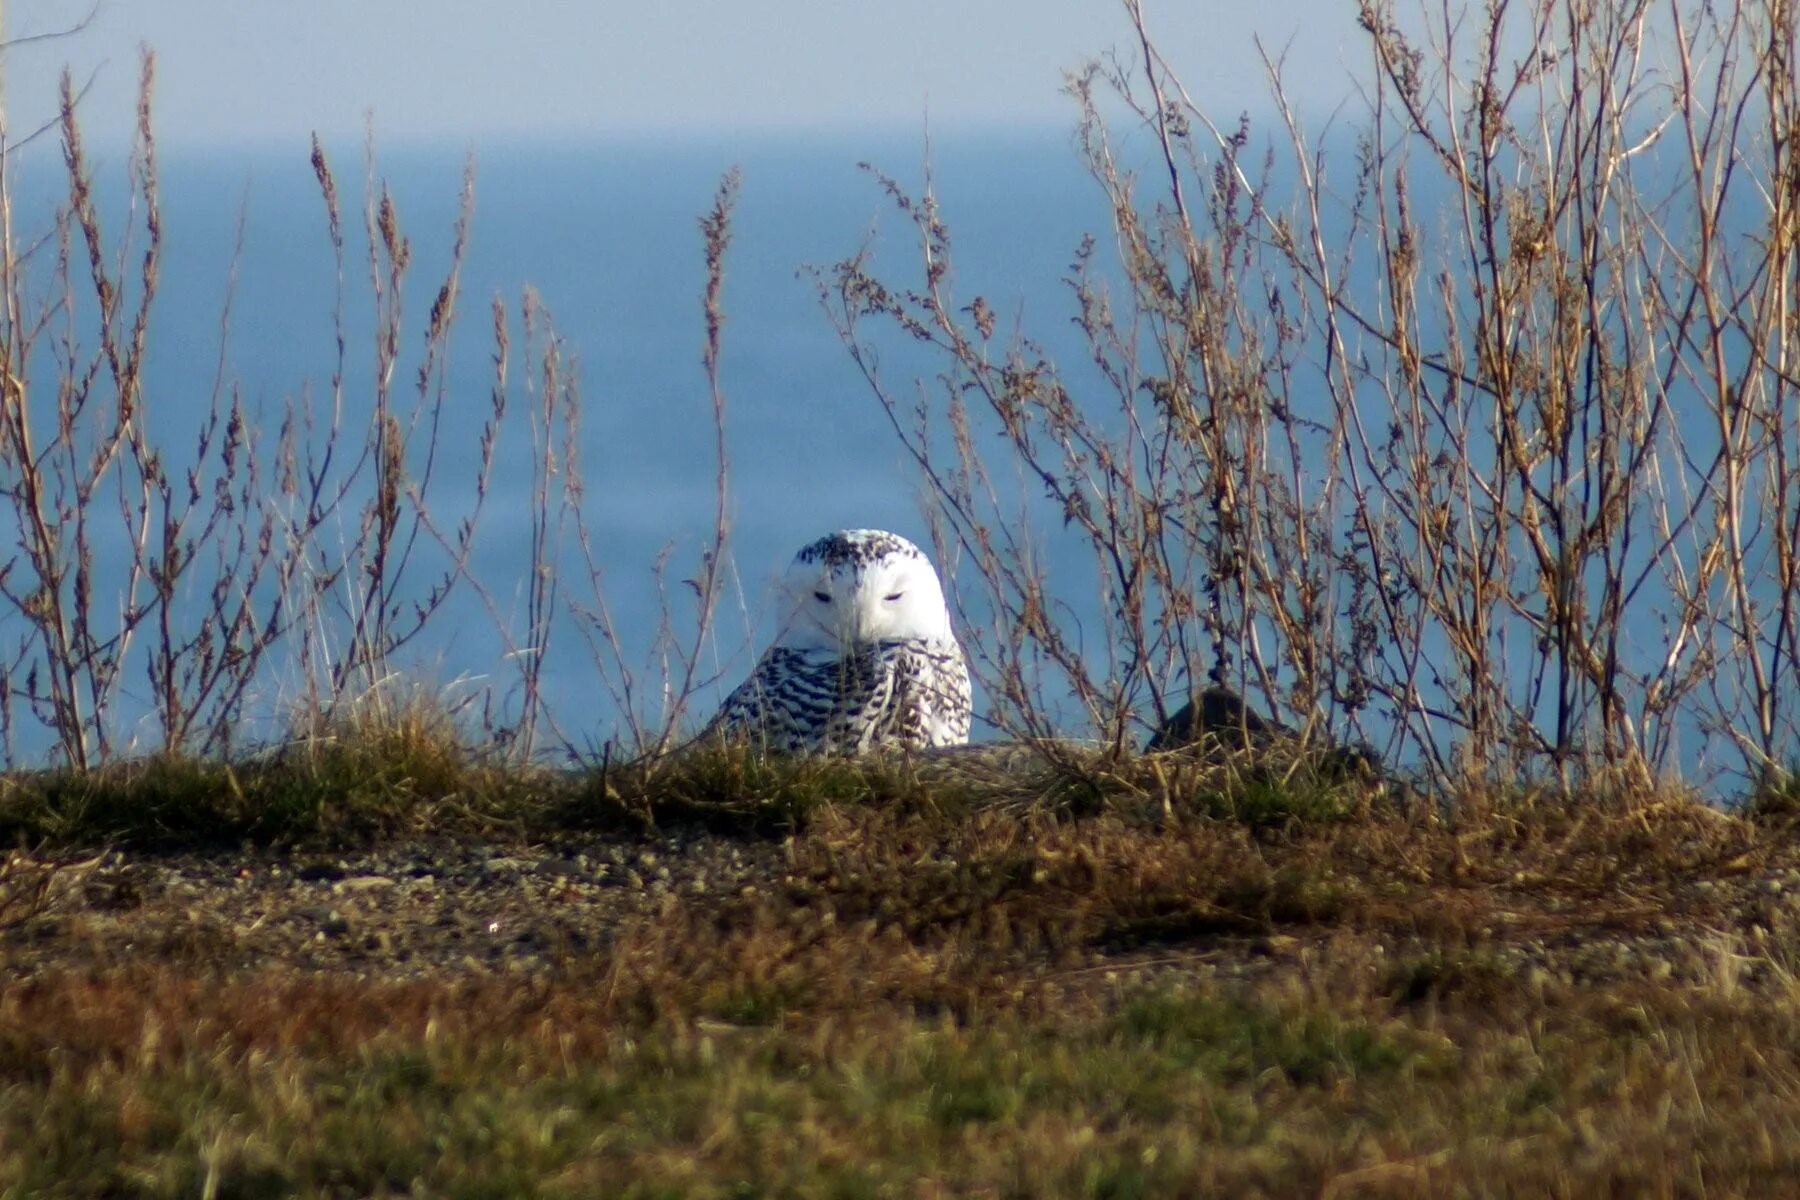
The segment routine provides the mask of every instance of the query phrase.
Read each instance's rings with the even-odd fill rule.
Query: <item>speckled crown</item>
[[[887,531],[867,529],[840,530],[824,536],[802,548],[796,555],[796,563],[821,563],[832,569],[845,566],[859,568],[881,559],[896,556],[924,559],[923,552],[910,540]]]

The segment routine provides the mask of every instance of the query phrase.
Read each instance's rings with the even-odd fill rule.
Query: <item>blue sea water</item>
[[[467,506],[492,379],[491,301],[504,301],[513,319],[513,417],[503,434],[497,482],[477,529],[475,571],[517,631],[527,569],[526,363],[517,319],[524,288],[538,296],[579,379],[584,506],[607,606],[642,685],[661,668],[651,652],[665,601],[655,569],[666,555],[668,599],[679,624],[692,610],[684,586],[713,527],[716,479],[711,394],[701,365],[703,261],[699,222],[728,170],[742,177],[725,271],[721,384],[725,396],[733,579],[703,671],[729,687],[770,632],[772,583],[796,548],[834,527],[885,527],[926,541],[915,471],[820,305],[816,272],[865,249],[898,282],[918,280],[917,236],[865,163],[921,193],[926,168],[957,243],[959,275],[979,284],[1003,319],[1054,331],[1067,326],[1066,267],[1084,232],[1103,230],[1107,209],[1064,132],[903,135],[652,139],[486,146],[376,146],[372,177],[391,194],[412,250],[396,394],[408,401],[426,314],[448,267],[465,169],[473,167],[474,203],[447,380],[447,414],[432,500],[446,529]],[[238,390],[271,444],[285,405],[297,401],[323,421],[330,412],[338,284],[323,202],[306,146],[164,153],[158,163],[164,262],[151,320],[144,401],[154,435],[183,450],[218,381]],[[344,401],[353,425],[374,387],[370,290],[361,223],[369,174],[363,145],[326,146],[346,214]],[[506,692],[510,670],[492,617],[464,587],[433,635],[412,646],[399,665],[429,687]],[[568,739],[591,746],[616,733],[619,713],[598,679],[586,639],[594,624],[568,607],[594,601],[569,570],[546,678],[550,702]],[[40,153],[12,173],[22,230],[43,230],[65,195],[60,162]],[[125,221],[125,154],[97,156],[101,220],[115,238]],[[887,363],[897,384],[933,365],[900,344]],[[143,702],[143,682],[128,678],[126,711]],[[275,673],[270,698],[300,689]]]
[[[1080,390],[1090,365],[1066,278],[1084,235],[1110,242],[1108,205],[1066,132],[939,132],[932,135],[625,138],[591,142],[377,147],[371,173],[360,144],[326,146],[345,209],[348,243],[341,284],[328,237],[326,212],[305,146],[164,153],[158,161],[164,261],[149,334],[144,403],[152,434],[178,461],[217,386],[239,393],[266,446],[293,405],[327,421],[337,352],[334,310],[343,297],[345,428],[356,430],[374,389],[373,320],[360,214],[370,178],[389,191],[412,252],[395,395],[409,404],[427,312],[449,265],[465,169],[473,165],[474,207],[443,391],[444,417],[428,503],[441,530],[468,512],[492,378],[491,302],[506,305],[513,337],[512,405],[470,565],[492,605],[462,583],[426,634],[394,661],[406,678],[449,699],[515,699],[517,667],[499,627],[522,639],[531,513],[527,359],[518,320],[526,288],[553,317],[560,351],[579,379],[582,498],[599,591],[565,538],[555,625],[544,659],[546,702],[557,723],[544,745],[590,748],[622,733],[621,711],[596,662],[596,605],[603,600],[634,677],[636,709],[654,720],[667,659],[657,641],[665,612],[683,634],[694,607],[687,587],[715,521],[713,397],[702,369],[704,267],[699,223],[727,170],[742,173],[725,272],[721,386],[725,397],[731,559],[715,637],[704,646],[690,728],[747,669],[773,629],[773,584],[795,548],[835,527],[880,526],[926,541],[919,475],[820,305],[817,272],[864,251],[890,287],[922,282],[917,233],[864,162],[920,195],[927,174],[952,238],[959,303],[981,294],[997,314],[1001,340],[1022,329]],[[1100,649],[1098,603],[1081,541],[1045,513],[1046,564],[1060,616]],[[46,231],[67,190],[54,153],[34,152],[13,165],[14,225],[22,245]],[[878,338],[883,377],[902,399],[934,387],[943,362],[888,328]],[[247,706],[249,740],[274,735],[305,690],[281,653]],[[126,156],[114,150],[96,157],[101,217],[123,268],[135,260],[115,242],[126,219]],[[142,667],[128,673],[118,713],[127,742],[156,745]],[[1656,654],[1655,600],[1640,599],[1634,652]],[[1679,765],[1704,765],[1707,739],[1692,728]],[[406,586],[422,598],[435,579],[428,553]],[[50,741],[20,736],[20,758],[42,759]],[[34,260],[40,301],[52,250],[45,246]],[[0,614],[0,639],[12,643],[19,616]],[[1697,461],[1707,456],[1703,420],[1689,448]],[[55,366],[49,338],[33,369]],[[328,653],[348,649],[315,630]]]

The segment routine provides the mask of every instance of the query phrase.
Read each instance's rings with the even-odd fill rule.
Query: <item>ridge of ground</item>
[[[270,839],[42,838],[11,853],[0,877],[0,1195],[1403,1195],[1782,1194],[1794,1168],[1800,1112],[1800,853],[1784,809],[1730,813],[1679,795],[1514,793],[1427,804],[1358,782],[1258,781],[1165,762],[1079,779],[1046,773],[1033,796],[799,773],[652,784],[625,776],[564,781],[524,819],[458,795],[421,800],[387,828]]]

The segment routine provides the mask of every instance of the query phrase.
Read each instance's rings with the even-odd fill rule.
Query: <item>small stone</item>
[[[349,892],[358,893],[372,891],[394,886],[395,882],[393,878],[381,875],[366,874],[343,878],[334,883],[332,891],[340,893]]]
[[[86,898],[93,907],[105,911],[125,911],[141,907],[144,902],[144,894],[138,877],[128,868],[89,880],[85,889]]]

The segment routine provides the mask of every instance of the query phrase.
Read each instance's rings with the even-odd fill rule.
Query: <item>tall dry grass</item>
[[[423,281],[398,199],[381,177],[371,135],[358,204],[316,138],[310,156],[324,218],[320,250],[334,279],[327,380],[272,405],[252,406],[228,371],[233,300],[223,306],[211,392],[200,400],[160,391],[144,370],[165,256],[153,115],[154,57],[145,53],[124,198],[110,212],[85,149],[77,88],[64,76],[58,121],[66,194],[41,238],[17,232],[44,216],[14,206],[16,157],[0,123],[0,509],[18,528],[0,562],[0,754],[10,766],[44,759],[82,770],[145,751],[219,758],[292,736],[304,743],[378,725],[407,726],[425,705],[450,710],[453,735],[521,762],[551,750],[585,755],[599,739],[590,710],[558,717],[545,701],[545,664],[565,641],[584,637],[595,675],[624,717],[609,747],[624,755],[668,746],[701,688],[727,560],[725,398],[718,368],[723,323],[722,286],[737,177],[728,176],[702,225],[704,358],[718,457],[716,518],[692,572],[696,611],[671,604],[649,649],[630,643],[608,615],[608,569],[582,502],[580,380],[547,307],[527,288],[517,305],[491,303],[489,394],[473,405],[450,384],[476,178],[470,163],[447,245],[433,248],[444,273]],[[475,563],[498,480],[524,480],[528,533],[517,578],[485,578]],[[497,662],[455,661],[456,679],[435,693],[426,680],[452,633],[498,644]],[[487,630],[450,627],[485,612]],[[353,328],[351,313],[367,310],[367,328]]]
[[[1365,743],[1442,781],[1726,774],[1778,789],[1797,756],[1800,613],[1800,407],[1795,406],[1796,18],[1788,5],[1563,6],[1514,0],[1467,11],[1363,4],[1362,112],[1316,132],[1285,98],[1282,61],[1266,58],[1273,118],[1217,120],[1188,97],[1136,0],[1125,3],[1134,43],[1072,77],[1081,152],[1111,216],[1109,232],[1075,246],[1068,288],[1084,361],[1059,364],[1029,332],[1002,333],[990,298],[964,290],[937,198],[884,184],[918,236],[920,274],[902,285],[854,257],[824,279],[830,315],[923,477],[943,560],[958,562],[971,650],[1002,729],[1044,737],[1084,724],[1122,750],[1210,682],[1230,684],[1307,736]],[[660,563],[665,619],[644,648],[614,621],[606,594],[618,571],[584,514],[579,378],[539,298],[490,308],[491,381],[478,420],[452,419],[450,372],[473,180],[421,312],[413,247],[370,149],[361,206],[348,204],[322,145],[312,152],[337,296],[328,385],[256,412],[226,372],[227,304],[214,388],[200,412],[167,410],[142,370],[163,257],[148,57],[122,213],[108,220],[83,147],[76,90],[65,83],[59,123],[68,196],[41,242],[17,234],[8,157],[0,158],[0,494],[20,533],[1,570],[0,738],[12,763],[48,738],[55,759],[82,768],[140,749],[229,755],[283,719],[309,736],[416,704],[420,658],[457,603],[488,613],[503,669],[457,695],[463,731],[521,760],[551,746],[618,756],[668,748],[693,721],[729,569],[727,403],[718,363],[735,175],[703,219],[702,359],[712,416],[718,505],[692,563]],[[481,579],[473,564],[496,478],[529,480],[529,531],[517,580]],[[579,642],[620,719],[610,738],[546,703],[545,664]],[[883,373],[875,351],[894,333],[934,350],[942,368],[925,388]],[[1097,599],[1098,627],[1065,591],[1072,561]],[[477,463],[472,480],[444,475],[453,447]],[[347,327],[366,300],[371,328]]]
[[[1124,746],[1210,681],[1229,683],[1312,734],[1371,742],[1440,779],[1662,777],[1680,770],[1778,781],[1800,754],[1800,405],[1795,401],[1800,255],[1796,9],[1748,2],[1569,6],[1546,0],[1467,5],[1363,3],[1359,110],[1315,131],[1287,99],[1282,60],[1264,54],[1273,119],[1219,118],[1194,103],[1156,41],[1143,5],[1125,0],[1134,44],[1072,77],[1083,156],[1111,214],[1109,235],[1077,246],[1068,280],[1084,361],[1057,363],[1030,332],[999,333],[992,303],[957,277],[949,228],[935,196],[884,183],[918,238],[918,271],[905,281],[881,276],[864,256],[841,263],[821,288],[836,327],[925,478],[945,555],[964,558],[963,594],[992,621],[971,639],[1001,723],[1037,735],[1067,696],[1102,737]],[[1083,547],[1101,619],[1099,634],[1049,586],[1046,563]],[[925,389],[882,373],[876,351],[894,335],[931,347],[941,369]]]

